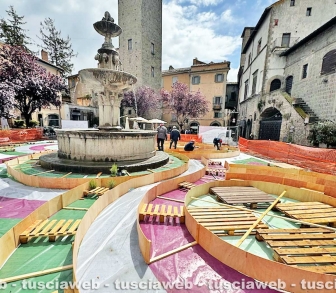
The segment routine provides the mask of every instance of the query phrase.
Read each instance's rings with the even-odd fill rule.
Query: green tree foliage
[[[4,42],[9,45],[16,46],[23,46],[26,50],[31,51],[26,46],[32,44],[31,40],[26,34],[27,30],[21,28],[27,23],[23,21],[24,16],[18,16],[13,6],[9,6],[9,10],[6,10],[9,18],[8,20],[3,19],[5,18],[0,19],[0,39]]]
[[[336,123],[329,121],[325,121],[323,122],[319,122],[313,125],[311,129],[309,134],[308,139],[314,146],[319,146],[317,145],[321,143],[327,145],[327,148],[332,147],[336,147]]]
[[[64,77],[71,73],[73,68],[73,63],[71,63],[71,58],[76,56],[72,48],[71,41],[69,35],[65,40],[61,35],[61,31],[57,31],[54,22],[51,18],[47,18],[42,22],[40,23],[41,27],[40,28],[40,32],[41,36],[38,38],[44,43],[41,46],[44,50],[48,52],[50,58],[50,62],[59,67],[60,67],[64,70],[63,75]]]

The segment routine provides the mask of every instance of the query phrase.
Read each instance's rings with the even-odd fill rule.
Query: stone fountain
[[[92,99],[92,104],[99,107],[99,129],[79,130],[56,130],[58,145],[58,153],[41,156],[40,161],[41,166],[48,169],[85,173],[96,173],[101,172],[108,173],[113,163],[117,164],[119,168],[129,171],[139,171],[159,167],[167,163],[170,157],[164,152],[155,152],[155,140],[156,132],[140,130],[123,130],[120,126],[120,105],[124,90],[129,90],[137,80],[132,74],[122,71],[122,64],[119,58],[118,50],[112,45],[112,37],[117,37],[122,33],[122,29],[115,23],[109,12],[105,12],[104,18],[93,24],[96,31],[106,38],[95,58],[98,62],[98,68],[82,69],[78,74],[78,80],[74,96],[81,97],[89,95]]]

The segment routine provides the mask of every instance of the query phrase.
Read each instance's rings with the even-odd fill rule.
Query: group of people
[[[162,124],[160,124],[160,125],[157,129],[157,146],[159,151],[164,151],[164,143],[168,136],[167,137],[168,132],[166,127]],[[180,132],[176,127],[174,125],[170,133],[170,143],[169,147],[171,150],[172,146],[176,149],[178,140],[181,140],[181,136]],[[191,141],[187,143],[184,147],[185,152],[186,151],[192,151],[196,148],[195,144],[195,140],[191,140]],[[217,137],[213,140],[214,147],[217,147],[217,151],[221,149],[222,142],[222,139]]]
[[[164,141],[167,140],[167,129],[163,124],[159,124],[161,125],[157,128],[157,146],[159,151],[163,151],[164,149]],[[179,130],[174,125],[170,133],[170,144],[169,148],[171,149],[173,145],[174,149],[178,148],[177,147],[177,141],[181,139],[181,135]],[[186,151],[190,151],[194,150],[195,146],[195,141],[191,140],[193,141],[191,141],[185,145],[184,150]]]

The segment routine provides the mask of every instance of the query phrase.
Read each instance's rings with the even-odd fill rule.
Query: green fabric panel
[[[14,219],[0,218],[0,237],[4,235],[7,232],[14,226],[23,219]]]
[[[95,202],[97,197],[88,197],[81,200],[78,200],[74,202],[67,206],[69,207],[84,208],[88,208],[92,206]]]
[[[0,168],[0,178],[7,178],[8,176],[7,169],[5,168]]]
[[[5,264],[0,271],[0,279],[34,272],[53,268],[72,264],[72,243],[74,239],[74,235],[69,237],[58,237],[55,242],[49,242],[49,239],[45,237],[32,239],[27,244],[23,244],[18,247]]]
[[[63,209],[61,210],[49,218],[49,220],[53,220],[55,219],[59,220],[64,219],[74,219],[74,220],[78,219],[82,219],[86,212],[87,211],[75,210],[69,210]]]
[[[72,270],[64,271],[28,279],[24,281],[18,281],[7,284],[7,288],[0,290],[1,292],[6,293],[23,293],[27,292],[32,293],[51,293],[57,290],[57,288],[64,282],[68,282],[66,283],[72,282],[73,276]],[[45,289],[46,284],[53,287],[53,289]],[[65,292],[59,289],[58,292]],[[40,289],[38,289],[39,287],[40,285]]]
[[[265,161],[254,158],[247,158],[249,159],[239,160],[235,160],[230,163],[237,164],[249,164],[253,165],[253,163],[258,163],[258,165],[267,165],[268,163],[269,162],[265,162]]]
[[[6,155],[11,155],[15,156],[22,155],[27,155],[27,153],[12,151],[9,151],[5,152],[0,152]]]

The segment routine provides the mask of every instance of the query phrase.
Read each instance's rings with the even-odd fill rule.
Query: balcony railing
[[[221,110],[222,109],[222,105],[220,104],[213,104],[213,110]]]
[[[281,37],[276,39],[275,40],[271,45],[271,50],[279,49],[284,51],[295,45],[299,40],[301,38],[297,37],[292,37],[285,39]]]

